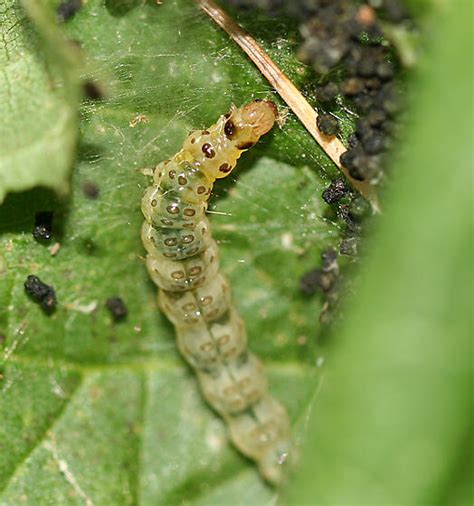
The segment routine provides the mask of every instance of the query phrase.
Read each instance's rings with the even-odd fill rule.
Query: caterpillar
[[[219,270],[219,256],[217,244],[212,237],[210,224],[206,216],[207,203],[215,180],[226,177],[233,171],[239,157],[271,129],[277,117],[277,108],[272,101],[255,100],[220,117],[216,123],[207,130],[191,132],[184,142],[182,149],[169,160],[159,163],[153,171],[153,183],[145,191],[142,200],[142,211],[145,218],[140,236],[147,252],[146,265],[152,280],[159,288],[158,302],[162,310],[175,327],[178,347],[182,355],[195,371],[204,398],[227,422],[231,439],[238,449],[256,462],[262,475],[270,482],[277,483],[283,478],[282,464],[286,461],[290,447],[290,425],[286,409],[268,393],[268,386],[262,365],[255,355],[248,351],[245,326],[232,303],[228,280]]]

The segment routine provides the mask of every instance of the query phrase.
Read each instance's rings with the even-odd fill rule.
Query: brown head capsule
[[[278,113],[276,105],[272,101],[264,100],[256,100],[240,108],[240,117],[238,122],[238,126],[250,126],[252,130],[252,138],[248,142],[256,142],[260,137],[264,135],[273,127]]]

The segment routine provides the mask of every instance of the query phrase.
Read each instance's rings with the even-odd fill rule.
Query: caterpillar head
[[[272,101],[264,100],[256,100],[238,109],[234,110],[229,119],[233,121],[235,126],[237,137],[242,137],[242,142],[248,135],[248,142],[256,142],[273,127],[278,113],[276,105]]]
[[[266,100],[256,100],[239,108],[234,108],[227,114],[221,117],[216,124],[206,130],[192,132],[186,140],[183,146],[183,152],[189,155],[190,161],[194,161],[209,178],[213,180],[228,176],[235,166],[238,159],[243,152],[249,149],[265,134],[272,128],[277,116],[277,108],[273,102]]]

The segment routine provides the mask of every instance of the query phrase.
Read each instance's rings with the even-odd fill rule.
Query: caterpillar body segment
[[[217,246],[211,235],[211,226],[205,215],[208,201],[214,181],[229,175],[243,152],[251,147],[273,127],[277,113],[276,107],[271,101],[254,101],[219,118],[216,124],[206,130],[192,132],[184,142],[183,149],[170,159],[159,164],[154,171],[152,185],[146,189],[142,201],[142,211],[145,218],[141,233],[142,241],[147,252],[146,266],[154,283],[160,288],[158,299],[160,307],[176,328],[178,346],[182,355],[195,371],[204,397],[208,402],[228,423],[231,439],[240,451],[256,461],[263,476],[271,482],[278,483],[282,477],[282,466],[290,449],[290,424],[285,408],[269,394],[267,380],[260,362],[247,348],[247,337],[244,324],[233,305],[228,281],[219,270],[219,254]]]

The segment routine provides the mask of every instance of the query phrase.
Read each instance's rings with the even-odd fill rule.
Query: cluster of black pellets
[[[323,305],[320,315],[320,322],[326,324],[332,322],[335,316],[339,315],[338,301],[347,290],[348,282],[347,278],[341,275],[338,262],[340,256],[349,258],[349,262],[357,259],[365,218],[370,212],[370,205],[365,199],[352,189],[343,176],[332,180],[322,193],[323,200],[329,205],[327,218],[331,220],[337,220],[343,227],[338,251],[331,249],[324,251],[321,257],[320,265],[304,274],[300,281],[300,291],[307,297],[319,292],[323,298]]]
[[[29,274],[24,284],[25,291],[35,302],[39,303],[42,308],[47,314],[51,314],[56,308],[57,302],[55,289],[44,282],[37,276]],[[53,234],[53,213],[49,211],[40,211],[35,214],[35,223],[32,232],[34,239],[40,243],[44,243],[50,240]],[[114,322],[119,322],[125,319],[128,314],[128,309],[123,299],[117,296],[108,298],[104,304],[110,313]],[[100,194],[99,188],[94,182],[87,181],[82,184],[82,189],[85,196],[92,199],[97,199]],[[3,334],[0,333],[0,346],[2,343]]]
[[[339,273],[339,269],[337,261],[337,252],[331,248],[323,252],[321,256],[322,264],[321,268],[314,269],[306,273],[301,279],[300,286],[301,291],[306,295],[312,295],[319,290],[327,293],[334,285],[336,278]]]
[[[373,2],[377,9],[369,3],[361,3],[350,0],[320,0],[305,3],[312,6],[309,10],[310,17],[302,26],[301,30],[305,41],[299,52],[300,59],[312,66],[325,81],[316,91],[316,98],[324,109],[334,107],[339,96],[343,96],[347,103],[352,103],[359,116],[356,122],[355,133],[350,137],[348,150],[341,156],[341,161],[354,179],[376,181],[381,173],[382,156],[388,149],[393,126],[393,120],[398,110],[398,98],[394,79],[397,62],[394,53],[383,37],[379,19],[384,13],[388,13],[391,20],[401,21],[407,15],[401,3],[383,1]],[[336,135],[339,131],[336,118],[328,113],[322,113],[318,118],[318,128],[327,135]]]
[[[399,100],[394,80],[397,63],[395,53],[382,34],[381,20],[393,23],[403,23],[409,18],[402,0],[227,0],[228,4],[245,8],[258,7],[270,14],[286,12],[302,21],[300,29],[304,41],[299,52],[299,59],[313,67],[319,77],[321,85],[316,90],[319,113],[316,126],[324,134],[330,136],[339,135],[340,127],[337,118],[329,112],[343,96],[346,104],[351,104],[359,116],[354,133],[349,140],[348,150],[341,156],[341,161],[354,179],[376,182],[381,174],[383,155],[389,147],[393,128],[393,121],[399,107]]]
[[[336,218],[344,224],[344,230],[342,234],[342,240],[340,244],[339,253],[346,256],[356,257],[363,226],[364,219],[370,212],[370,204],[359,194],[350,187],[343,176],[334,179],[322,193],[322,197],[325,202],[330,205],[330,210]]]
[[[327,249],[321,253],[321,266],[306,273],[300,280],[300,289],[303,294],[310,296],[318,292],[322,293],[324,297],[324,301],[320,317],[321,323],[329,323],[334,316],[336,306],[341,294],[342,279],[339,269],[337,252],[333,249]]]

